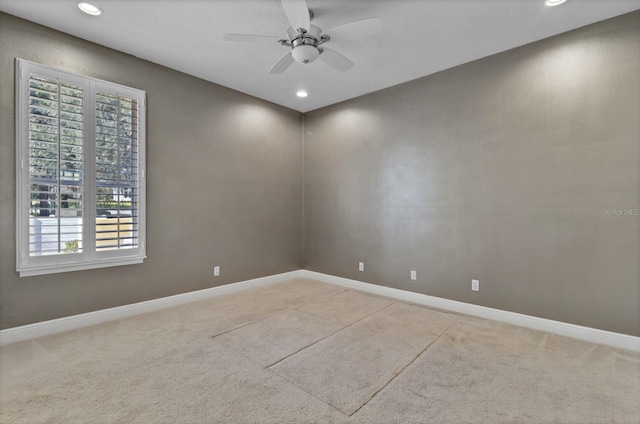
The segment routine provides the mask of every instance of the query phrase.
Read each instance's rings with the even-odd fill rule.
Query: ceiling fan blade
[[[290,52],[288,52],[273,65],[269,72],[271,74],[278,74],[284,72],[294,61],[294,60]]]
[[[307,32],[310,28],[310,14],[305,0],[280,0],[286,16],[294,30],[301,28],[305,29]]]
[[[283,37],[273,36],[260,35],[244,34],[225,34],[222,39],[226,41],[241,42],[271,42],[275,40],[281,39]]]
[[[339,71],[343,72],[348,70],[355,65],[347,58],[343,55],[323,46],[321,49],[322,51],[319,57],[322,60],[327,64],[332,67]]]
[[[332,41],[339,41],[370,36],[380,33],[383,29],[382,21],[378,18],[371,18],[345,24],[326,30],[325,33],[329,35]]]

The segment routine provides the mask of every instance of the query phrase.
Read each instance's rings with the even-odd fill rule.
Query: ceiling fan
[[[371,36],[378,33],[383,29],[381,20],[377,18],[371,18],[345,24],[331,28],[325,32],[317,26],[310,24],[314,13],[307,7],[306,0],[281,0],[282,7],[291,26],[287,31],[287,38],[272,36],[244,34],[227,34],[222,38],[227,41],[252,42],[268,42],[275,41],[284,46],[288,47],[289,51],[272,66],[269,73],[274,74],[282,73],[295,61],[302,64],[309,64],[319,58],[330,66],[339,71],[347,71],[355,64],[343,55],[324,46],[324,43]]]

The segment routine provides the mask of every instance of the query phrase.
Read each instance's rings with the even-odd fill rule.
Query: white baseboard
[[[245,290],[265,286],[298,278],[307,278],[412,303],[493,320],[600,344],[640,352],[640,337],[611,332],[517,313],[391,288],[307,270],[293,271],[167,297],[36,323],[18,327],[0,330],[0,346],[119,319]]]
[[[258,287],[265,286],[301,277],[301,270],[273,275],[201,290],[171,296],[107,309],[50,320],[8,329],[0,330],[0,346],[80,328],[167,308]]]
[[[441,298],[372,284],[306,270],[302,270],[302,277],[316,280],[403,301],[502,322],[600,344],[640,352],[640,337],[623,334],[546,319],[492,308]]]

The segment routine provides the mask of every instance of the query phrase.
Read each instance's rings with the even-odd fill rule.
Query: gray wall
[[[301,114],[127,55],[0,13],[0,329],[206,288],[242,280],[299,269],[301,265],[302,146],[300,136]],[[16,57],[146,90],[148,107],[147,114],[147,259],[144,264],[20,279],[15,273],[15,204],[14,61]],[[221,265],[222,276],[212,277],[213,265]]]
[[[620,210],[640,207],[640,11],[542,41],[305,115],[304,264],[306,269],[505,310],[640,336],[640,216],[616,215]],[[472,277],[480,280],[480,292],[470,291]],[[410,281],[410,269],[418,270],[418,281]],[[365,261],[365,272],[358,272],[357,261]]]
[[[624,215],[624,210],[640,208],[640,12],[636,12],[305,115],[304,160],[304,268],[426,294],[640,336],[640,217]],[[142,60],[0,13],[0,329],[145,300],[301,268],[302,151],[300,114]],[[15,272],[14,59],[17,57],[142,89],[148,93],[148,259],[141,265],[19,279]],[[481,292],[470,291],[470,279],[481,279]],[[222,265],[222,277],[212,278],[212,265]],[[409,281],[409,270],[418,270],[418,281]],[[358,260],[367,263],[364,273],[357,272]]]

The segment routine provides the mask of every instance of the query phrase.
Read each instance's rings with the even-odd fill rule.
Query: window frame
[[[141,90],[57,69],[22,59],[16,58],[15,98],[16,130],[16,270],[20,277],[40,275],[142,263],[146,257],[146,92]],[[36,256],[30,256],[29,251],[30,199],[29,140],[29,82],[31,74],[58,80],[80,86],[83,91],[83,135],[82,148],[83,163],[82,194],[82,252]],[[138,242],[137,247],[103,251],[96,251],[96,209],[97,203],[96,180],[96,94],[98,90],[138,100],[137,176],[138,194],[136,231]]]

